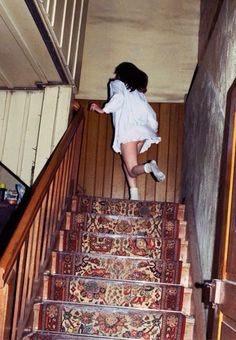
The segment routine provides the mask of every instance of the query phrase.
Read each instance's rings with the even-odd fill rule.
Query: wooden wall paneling
[[[114,159],[114,153],[112,149],[113,131],[111,119],[111,115],[106,115],[106,146],[104,151],[105,153],[105,162],[104,177],[104,181],[103,196],[106,197],[112,197],[112,185],[113,179]]]
[[[17,173],[18,168],[20,160],[19,157],[21,149],[22,150],[25,125],[24,123],[26,119],[27,113],[27,109],[25,112],[25,103],[27,99],[27,95],[25,92],[21,93],[17,92],[9,92],[10,102],[9,106],[7,106],[7,111],[5,114],[7,121],[5,138],[2,159],[2,163],[7,165],[14,173]]]
[[[166,176],[166,180],[157,184],[156,189],[156,200],[159,201],[165,201],[166,199],[166,195],[168,175],[167,171],[168,169],[168,163],[169,141],[169,126],[170,112],[170,108],[169,104],[161,104],[160,106],[159,117],[159,134],[162,139],[158,146],[158,156],[157,162],[160,169],[164,172]]]
[[[137,186],[139,190],[139,195],[140,199],[144,199],[144,198],[146,194],[146,179],[151,175],[144,174],[137,177]],[[142,164],[146,163],[147,159],[147,152],[143,152],[145,153],[141,153],[138,157],[138,160],[140,164]]]
[[[87,111],[88,101],[81,99],[81,105],[84,106],[86,118],[78,183],[84,189],[87,194],[107,197],[122,198],[128,198],[128,188],[123,171],[121,159],[119,154],[114,153],[112,149],[113,131],[111,119],[111,115],[100,115],[96,113]],[[159,131],[162,141],[157,145],[152,145],[148,151],[139,155],[139,162],[144,163],[149,160],[156,159],[161,170],[167,175],[167,180],[161,183],[156,182],[150,175],[145,175],[139,176],[137,181],[141,199],[163,201],[167,200],[172,201],[179,201],[180,197],[181,172],[182,160],[183,124],[183,104],[173,104],[163,103],[161,104],[152,104],[155,111],[157,112],[159,124]]]
[[[156,183],[155,180],[152,175],[148,174],[143,175],[145,176],[139,176],[142,180],[139,187],[140,194],[140,198],[142,199],[151,200],[155,200]],[[143,153],[142,163],[146,163],[147,161],[154,160],[152,159],[157,160],[157,151],[158,145],[153,144],[147,151],[148,152]],[[152,103],[151,105],[156,113],[157,114],[157,118],[158,120],[159,104],[153,103]]]
[[[86,101],[80,101],[81,104],[84,110],[85,119],[83,136],[81,153],[79,169],[78,178],[78,186],[84,189],[85,177],[86,168],[85,170],[86,161],[86,155],[87,145],[88,127],[88,115],[87,110],[88,102]]]
[[[28,110],[28,114],[26,127],[24,135],[23,152],[21,167],[18,174],[19,176],[25,183],[30,184],[32,179],[32,166],[33,168],[36,153],[38,133],[40,124],[40,119],[43,97],[43,92],[35,91],[29,95]]]
[[[178,115],[178,125],[177,138],[178,136],[177,145],[178,150],[177,157],[176,175],[175,192],[175,202],[181,202],[182,198],[181,186],[182,182],[182,164],[183,158],[182,160],[183,154],[183,147],[184,127],[184,106],[183,104],[179,104],[176,108]]]
[[[125,176],[123,171],[121,158],[119,154],[115,154],[114,157],[114,166],[113,173],[112,192],[112,197],[117,198],[124,198],[125,192],[125,184],[126,184],[125,180]]]
[[[146,182],[145,199],[148,200],[155,200],[156,198],[156,191],[158,187],[159,183],[155,181],[155,179],[151,174],[147,174],[146,177]],[[152,145],[150,149],[147,152],[147,161],[154,160],[158,161],[157,160],[158,152],[158,145]]]
[[[178,138],[178,129],[177,131],[178,123],[178,112],[176,112],[177,108],[177,104],[176,106],[175,104],[170,106],[170,111],[169,142],[168,162],[167,183],[167,189],[166,200],[171,202],[175,200],[175,190],[176,178],[177,160],[178,144],[177,146]]]
[[[38,176],[50,155],[52,150],[52,146],[51,144],[54,131],[54,125],[57,106],[58,94],[58,89],[55,87],[46,87],[44,93],[44,97],[42,106],[41,117],[37,148],[36,155],[35,163],[34,180]]]
[[[68,86],[59,86],[58,89],[57,102],[55,115],[54,126],[53,134],[52,138],[51,145],[52,150],[54,150],[56,146],[62,137],[68,125],[68,113],[70,110],[71,101],[72,93],[72,88]]]
[[[87,144],[85,162],[85,168],[86,174],[84,184],[85,193],[89,194],[94,195],[95,185],[96,171],[97,149],[97,145],[98,131],[97,129],[99,117],[95,112],[92,112],[88,111],[87,114],[88,123],[87,138]]]
[[[0,159],[2,159],[3,152],[4,148],[6,135],[7,129],[7,113],[9,112],[10,98],[9,93],[8,96],[6,91],[0,91]]]
[[[95,113],[98,117],[98,124],[97,128],[98,130],[96,154],[97,157],[96,162],[96,166],[95,191],[94,191],[96,196],[102,196],[103,194],[104,178],[105,167],[106,153],[106,146],[107,142],[106,138],[107,126],[107,118],[105,114],[101,114]]]

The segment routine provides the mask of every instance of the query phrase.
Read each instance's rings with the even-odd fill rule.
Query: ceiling
[[[41,82],[46,83],[49,81],[59,82],[61,80],[55,66],[30,13],[24,1],[20,0],[16,5],[16,0],[0,1],[0,39],[1,43],[0,56],[0,88],[10,88],[35,87],[35,82]]]
[[[183,102],[189,88],[197,62],[200,7],[200,0],[82,0],[75,0],[87,5],[88,1],[88,7],[81,75],[77,97],[83,99],[107,99],[107,80],[112,77],[116,65],[123,61],[129,61],[134,63],[149,75],[149,83],[147,95],[150,102]],[[1,38],[0,61],[0,88],[35,87],[37,83],[59,83],[61,79],[28,9],[24,1],[8,0],[1,0],[0,5],[0,30]],[[53,0],[59,9],[72,3],[60,0]]]
[[[149,83],[147,95],[150,102],[183,102],[189,88],[197,62],[200,7],[200,0],[89,0],[88,12],[80,83],[77,97],[85,99],[107,99],[107,80],[113,76],[113,72],[116,65],[123,61],[129,61],[134,63],[149,75]]]

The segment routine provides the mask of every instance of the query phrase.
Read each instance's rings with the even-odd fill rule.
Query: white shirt
[[[159,143],[161,139],[157,134],[158,123],[156,119],[156,114],[155,112],[147,101],[145,95],[137,90],[133,91],[128,90],[123,82],[119,80],[114,80],[110,82],[110,100],[105,105],[103,109],[105,113],[112,113],[112,117],[115,133],[113,144],[113,148],[115,152],[120,152],[120,143],[127,143],[133,141],[145,141],[140,152],[146,151],[152,143]]]

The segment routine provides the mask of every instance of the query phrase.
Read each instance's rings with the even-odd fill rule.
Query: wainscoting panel
[[[80,167],[78,181],[78,185],[83,188],[86,194],[93,195],[117,198],[128,198],[128,189],[122,167],[122,163],[119,155],[113,152],[111,147],[112,143],[113,133],[111,115],[99,114],[88,110],[89,103],[93,101],[81,100],[80,102],[84,109],[86,120],[84,133]],[[180,202],[181,198],[181,179],[182,157],[183,134],[184,104],[156,103],[151,104],[157,113],[159,124],[159,133],[162,139],[161,143],[154,145],[146,152],[139,156],[140,163],[144,163],[149,160],[156,159],[160,168],[164,171],[167,177],[166,182],[158,183],[149,175],[142,175],[138,177],[138,185],[141,199]],[[99,105],[103,102],[96,101]]]

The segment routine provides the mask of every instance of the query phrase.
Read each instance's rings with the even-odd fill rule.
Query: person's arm
[[[115,80],[110,82],[110,92],[111,96],[110,100],[106,103],[103,109],[105,113],[115,112],[120,109],[123,104],[124,99],[124,95],[125,87],[124,83],[119,80]]]
[[[98,105],[96,103],[92,103],[90,106],[90,111],[95,111],[99,113],[105,113],[103,109]]]
[[[115,80],[116,81],[111,81],[110,85],[110,89],[111,97],[109,101],[105,104],[103,108],[102,108],[98,105],[96,103],[92,103],[90,107],[91,112],[92,111],[95,111],[99,113],[106,113],[108,114],[112,112],[116,112],[123,104],[124,96],[124,86],[125,86],[121,81]]]

